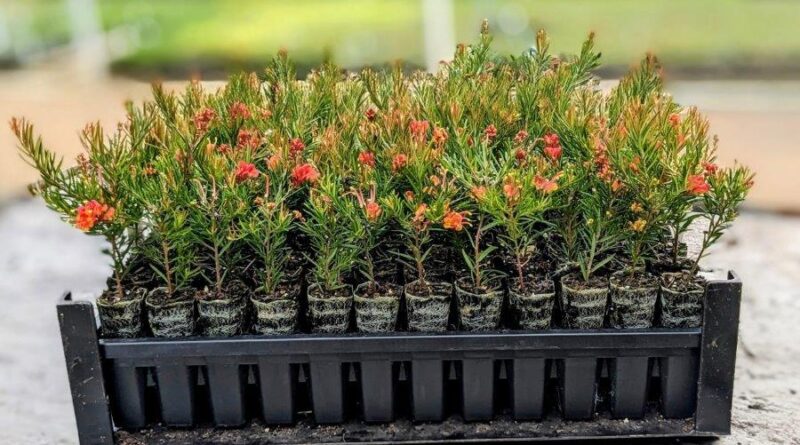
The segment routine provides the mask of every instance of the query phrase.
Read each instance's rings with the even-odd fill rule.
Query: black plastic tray
[[[449,333],[436,335],[405,333],[336,336],[298,335],[280,337],[244,336],[231,338],[139,339],[99,339],[92,303],[70,300],[69,294],[57,305],[81,444],[113,444],[113,426],[131,431],[156,424],[172,427],[213,426],[234,427],[253,421],[268,425],[286,425],[299,421],[322,424],[381,423],[402,419],[414,422],[438,422],[452,417],[470,423],[506,419],[517,422],[535,422],[543,418],[565,422],[597,418],[642,419],[630,433],[611,428],[605,433],[591,428],[592,422],[580,422],[549,438],[581,437],[704,436],[729,433],[741,283],[732,272],[727,280],[711,281],[707,286],[703,328],[622,330],[551,330],[536,332]],[[481,440],[525,439],[495,427],[494,436],[482,435]],[[660,424],[666,419],[687,419],[672,430]],[[424,441],[453,439],[426,436]],[[372,440],[362,434],[357,441]],[[543,439],[534,432],[530,438]]]

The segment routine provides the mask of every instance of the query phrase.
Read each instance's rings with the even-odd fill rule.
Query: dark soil
[[[494,282],[495,285],[491,286],[486,286],[476,287],[470,277],[466,277],[462,276],[456,280],[455,284],[463,291],[477,295],[482,295],[498,291],[502,286],[498,283]]]
[[[368,283],[364,283],[356,288],[355,292],[356,296],[363,298],[380,297],[397,297],[399,298],[402,293],[402,289],[399,285],[383,283],[378,282],[375,286],[369,286]]]
[[[658,287],[658,277],[646,272],[637,270],[631,273],[627,271],[620,273],[613,274],[610,279],[616,286],[635,289]]]
[[[173,302],[190,300],[194,297],[195,290],[190,288],[176,290],[171,297],[165,288],[161,287],[152,290],[149,294],[147,298],[150,304],[157,306]]]
[[[237,280],[235,280],[230,282],[227,286],[226,285],[220,293],[216,292],[212,289],[207,288],[196,292],[195,297],[197,300],[204,301],[216,300],[239,299],[247,298],[250,292],[250,290],[244,282]]]
[[[554,292],[555,288],[555,284],[552,279],[542,277],[533,275],[526,275],[524,283],[524,287],[520,286],[519,279],[516,278],[509,280],[509,290],[519,294],[544,294]]]
[[[433,295],[445,295],[450,293],[452,288],[450,284],[446,283],[429,282],[423,283],[419,281],[415,281],[406,285],[408,292],[419,297],[425,297]]]
[[[583,290],[607,287],[607,282],[606,278],[598,276],[591,276],[588,282],[583,280],[581,276],[577,274],[570,274],[563,277],[562,283],[572,289],[579,290]]]
[[[461,440],[544,438],[561,438],[565,439],[586,436],[612,436],[654,434],[681,436],[689,434],[694,428],[693,419],[665,419],[651,412],[642,420],[612,419],[607,415],[602,415],[591,422],[568,422],[556,416],[550,416],[540,421],[516,421],[507,417],[501,417],[488,422],[465,422],[458,416],[453,416],[440,423],[413,423],[407,420],[400,420],[387,424],[368,424],[361,422],[350,422],[340,425],[316,425],[309,419],[303,419],[294,426],[266,426],[258,421],[239,429],[219,429],[206,427],[184,430],[157,427],[136,432],[117,432],[118,444],[125,445],[150,444],[154,445],[223,444],[274,444],[370,442],[395,443],[413,441],[450,443]]]
[[[310,286],[308,293],[310,297],[321,298],[345,298],[351,296],[351,288],[348,286],[340,287],[336,289],[331,290],[325,289],[322,285],[311,288]]]
[[[665,287],[676,292],[687,292],[693,290],[701,290],[705,288],[706,280],[700,275],[693,276],[686,272],[681,273],[666,273],[661,275],[661,284]]]
[[[267,302],[267,301],[287,299],[295,299],[299,293],[301,287],[299,283],[280,283],[273,293],[268,295],[263,292],[263,289],[259,289],[254,292],[253,296],[256,300]]]

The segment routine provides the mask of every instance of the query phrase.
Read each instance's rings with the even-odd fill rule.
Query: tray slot
[[[147,423],[145,395],[146,381],[146,368],[139,368],[114,361],[109,372],[110,394],[114,395],[111,399],[111,405],[112,415],[115,425],[120,428],[135,429],[144,427]]]
[[[466,421],[486,420],[491,419],[493,415],[494,385],[494,361],[490,358],[471,358],[462,360],[462,376],[463,416]]]
[[[293,376],[293,367],[289,362],[273,361],[261,356],[258,362],[258,384],[260,391],[263,417],[266,424],[289,424],[294,421],[295,409],[294,399],[295,395],[295,380]]]
[[[662,412],[665,418],[687,418],[692,416],[695,411],[697,395],[697,384],[699,360],[696,356],[672,356],[660,358],[662,397]]]
[[[334,360],[312,360],[310,363],[310,373],[312,402],[314,417],[317,423],[341,423],[344,419],[344,404],[342,363]]]
[[[545,385],[547,378],[547,361],[543,358],[519,358],[512,361],[511,374],[512,407],[514,418],[520,420],[540,419],[543,414]]]
[[[643,357],[631,356],[629,357],[619,357],[610,361],[612,404],[611,408],[614,418],[624,418],[639,419],[644,417],[648,389],[649,375],[649,357]]]
[[[413,417],[415,421],[438,421],[442,419],[443,415],[443,361],[434,359],[416,359],[412,361],[411,377],[412,381],[412,403]]]
[[[158,388],[162,419],[167,426],[185,427],[192,426],[195,422],[195,385],[197,373],[197,368],[178,363],[156,366],[156,380]]]
[[[559,362],[560,397],[562,413],[565,419],[572,420],[585,420],[590,419],[594,416],[596,397],[596,382],[598,367],[598,359],[581,357],[579,358],[565,358]]]
[[[212,414],[215,426],[224,427],[241,426],[245,421],[245,414],[243,394],[243,384],[246,378],[245,370],[238,363],[224,363],[210,362],[206,367],[206,379],[209,390]]]
[[[392,369],[393,363],[387,359],[381,360],[368,360],[360,362],[361,372],[362,397],[364,420],[367,422],[389,422],[394,420],[394,386],[392,376]]]

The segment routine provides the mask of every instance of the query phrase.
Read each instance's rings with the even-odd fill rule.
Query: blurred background
[[[37,175],[17,156],[15,142],[5,124],[14,115],[32,119],[49,147],[64,155],[69,166],[80,149],[77,133],[87,122],[98,121],[110,129],[123,117],[123,101],[148,98],[150,81],[159,80],[178,88],[189,78],[217,81],[238,70],[257,70],[281,48],[285,48],[303,73],[327,59],[351,69],[403,60],[410,68],[435,69],[439,60],[450,58],[456,43],[476,41],[481,19],[488,18],[498,51],[518,55],[532,46],[537,29],[547,29],[555,52],[574,53],[591,30],[603,55],[602,84],[607,88],[650,50],[661,58],[669,90],[681,104],[697,106],[711,118],[711,131],[720,135],[719,159],[724,166],[738,159],[757,172],[756,183],[741,217],[706,262],[739,271],[745,284],[734,408],[734,433],[725,443],[790,443],[800,437],[800,372],[800,345],[787,341],[800,335],[800,201],[800,28],[800,0],[532,0],[341,0],[252,0],[230,1],[192,0],[0,0],[0,191],[0,380],[0,443],[76,443],[76,434],[54,309],[55,298],[66,288],[90,298],[101,291],[109,271],[99,240],[85,236],[60,221],[37,200],[25,200],[27,186]]]

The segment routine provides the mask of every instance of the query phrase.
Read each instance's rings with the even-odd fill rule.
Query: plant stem
[[[116,235],[110,235],[108,239],[111,249],[112,260],[114,264],[114,271],[113,271],[116,289],[114,293],[118,302],[124,299],[124,295],[122,283],[122,278],[120,274],[120,268],[124,266],[122,264],[123,260],[121,257]]]
[[[480,243],[482,232],[483,219],[483,215],[481,214],[478,220],[478,224],[476,228],[474,240],[474,252],[473,250],[474,258],[474,282],[476,289],[480,289],[482,284],[482,275],[480,265]]]
[[[164,258],[165,277],[167,286],[168,296],[171,298],[175,290],[174,285],[172,278],[172,271],[170,263],[171,261],[169,251],[169,246],[166,240],[161,242],[162,248],[162,254]]]

